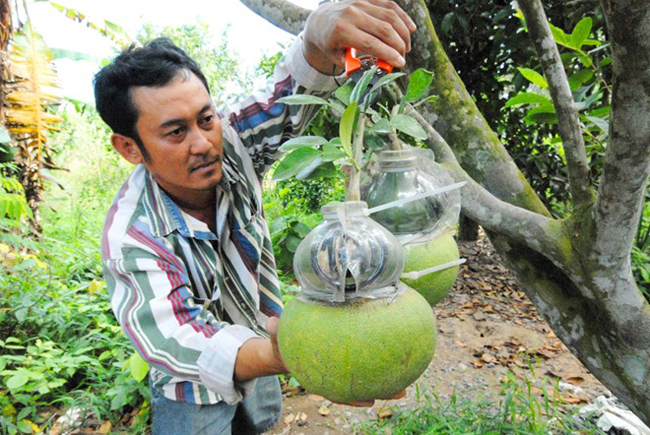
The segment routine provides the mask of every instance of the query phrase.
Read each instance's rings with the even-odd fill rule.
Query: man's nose
[[[200,155],[210,151],[213,147],[213,145],[209,139],[209,132],[203,130],[197,126],[192,130],[191,134],[190,153],[196,155]]]

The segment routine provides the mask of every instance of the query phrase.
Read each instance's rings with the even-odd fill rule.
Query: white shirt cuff
[[[340,76],[335,76],[324,74],[313,68],[306,59],[303,52],[303,34],[300,33],[287,52],[285,56],[285,60],[288,68],[291,73],[293,79],[300,85],[310,90],[328,92],[334,90],[339,86],[336,81],[342,84],[346,79],[344,74]]]
[[[197,361],[200,380],[206,388],[220,395],[224,401],[230,405],[236,404],[252,392],[255,386],[256,379],[243,382],[234,382],[234,371],[238,350],[248,339],[261,338],[251,330],[243,326],[237,325],[228,325],[215,334],[210,341],[209,345],[201,354]]]

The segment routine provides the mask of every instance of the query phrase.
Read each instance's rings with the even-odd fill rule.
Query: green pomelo
[[[457,245],[453,236],[448,233],[443,233],[440,237],[425,242],[408,244],[404,246],[405,256],[405,264],[404,273],[423,270],[459,259],[460,257]],[[407,279],[401,279],[404,283],[413,288],[423,295],[430,305],[434,306],[448,295],[458,274],[459,266],[455,266],[443,270],[425,275],[415,280]]]
[[[363,299],[343,304],[323,304],[294,299],[287,303],[280,320],[278,335],[279,346],[284,362],[292,374],[308,392],[320,395],[332,401],[347,403],[392,397],[403,390],[417,379],[429,365],[434,355],[436,342],[436,323],[432,310],[424,298],[411,288],[391,301],[386,299]]]

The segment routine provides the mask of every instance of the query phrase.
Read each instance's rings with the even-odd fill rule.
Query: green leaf
[[[372,80],[376,70],[374,67],[369,70],[365,71],[360,80],[356,84],[350,96],[350,101],[360,103],[362,97],[368,86]]]
[[[140,356],[137,352],[134,352],[129,359],[129,368],[132,376],[137,382],[141,382],[146,376],[149,370],[149,366]]]
[[[22,420],[17,423],[17,427],[20,432],[30,434],[34,433],[33,427],[31,422],[27,420]]]
[[[280,162],[274,171],[272,179],[275,181],[281,181],[289,178],[297,174],[305,168],[321,154],[320,151],[309,147],[305,147],[293,151],[285,156]]]
[[[318,166],[315,170],[305,177],[305,179],[312,179],[335,178],[340,177],[342,174],[332,162],[328,162],[326,161]]]
[[[578,56],[578,58],[583,65],[588,68],[593,64],[593,60],[592,60],[591,56],[587,55],[582,55],[582,54]]]
[[[574,28],[571,34],[571,44],[574,48],[579,49],[582,47],[583,43],[588,37],[591,32],[592,26],[592,19],[589,17],[585,17],[579,21]]]
[[[324,163],[324,161],[321,156],[319,156],[315,159],[308,165],[304,168],[296,175],[296,179],[300,180],[304,180],[311,177],[311,173],[312,174],[316,171],[318,167]]]
[[[371,93],[377,90],[383,86],[405,75],[405,73],[391,73],[383,76],[375,83],[371,89],[370,93]]]
[[[562,29],[555,26],[549,23],[550,29],[553,36],[556,42],[561,45],[566,46],[568,45],[569,41],[569,40],[566,34]]]
[[[382,118],[380,120],[369,127],[366,130],[367,133],[372,133],[387,134],[391,132],[392,130],[390,123],[387,119]]]
[[[391,125],[398,130],[411,136],[421,140],[425,140],[428,136],[426,132],[420,124],[413,118],[407,115],[403,114],[399,114],[391,121]]]
[[[302,222],[298,221],[297,221],[292,224],[293,231],[294,230],[300,237],[304,238],[311,230],[311,228]]]
[[[300,384],[296,378],[292,377],[289,379],[288,386],[291,388],[296,388],[300,386]]]
[[[28,382],[29,378],[27,374],[23,372],[19,372],[8,379],[6,386],[11,390],[17,390]]]
[[[348,156],[352,160],[354,159],[352,151],[352,133],[354,128],[354,124],[357,112],[358,104],[355,100],[348,107],[342,116],[339,128],[339,135],[341,139],[341,145]]]
[[[570,84],[571,91],[575,92],[582,84],[590,80],[594,75],[594,71],[592,70],[585,69],[579,71],[568,78],[569,86]]]
[[[326,162],[331,162],[345,157],[347,155],[337,147],[329,143],[323,146],[322,155],[322,159]]]
[[[423,68],[419,68],[410,75],[409,82],[406,93],[404,97],[405,101],[411,102],[421,99],[433,80],[433,73]]]
[[[609,135],[609,123],[604,119],[597,117],[590,116],[586,116],[587,119],[596,126],[600,129],[606,134]]]
[[[315,96],[314,95],[302,95],[294,95],[283,97],[275,101],[282,103],[293,105],[329,105],[328,101],[322,98]]]
[[[550,104],[551,100],[547,97],[543,95],[535,93],[521,92],[508,100],[505,105],[505,108],[525,104]]]
[[[334,96],[341,101],[344,105],[349,105],[350,101],[350,97],[353,89],[352,83],[354,83],[350,80],[345,84],[334,91]]]
[[[551,105],[546,105],[542,106],[536,107],[530,110],[524,120],[528,124],[557,124],[557,116],[555,113],[555,108]]]
[[[280,150],[285,152],[292,151],[304,147],[317,147],[328,143],[327,140],[319,136],[303,136],[299,137],[293,138],[283,143],[279,148]]]
[[[549,87],[546,80],[542,75],[535,71],[531,69],[527,68],[517,68],[522,75],[522,76],[531,82],[545,89]]]
[[[287,248],[290,252],[295,253],[295,252],[299,245],[301,241],[301,239],[295,235],[289,234],[285,240],[285,244]]]

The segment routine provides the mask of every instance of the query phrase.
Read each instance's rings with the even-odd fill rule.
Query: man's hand
[[[346,48],[353,47],[362,52],[376,56],[397,67],[405,66],[405,54],[411,50],[410,36],[416,29],[415,23],[394,1],[382,0],[345,0],[340,2],[328,3],[323,4],[310,15],[307,21],[304,33],[304,53],[307,60],[313,67],[323,73],[332,75],[336,65],[337,73],[344,69]]]
[[[277,339],[278,318],[274,317],[267,322],[266,328],[271,337],[270,340],[259,338],[250,339],[243,344],[239,349],[235,363],[234,378],[237,381],[246,381],[254,378],[279,374],[285,374],[289,372],[284,364],[279,349]]]

